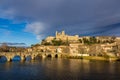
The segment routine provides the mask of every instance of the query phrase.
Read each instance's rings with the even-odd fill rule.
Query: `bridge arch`
[[[12,61],[21,61],[21,56],[19,55],[15,55],[12,59]]]
[[[29,55],[25,57],[26,62],[27,61],[32,60],[32,59],[31,55]]]
[[[1,57],[0,55],[0,62],[7,62],[7,57],[2,55]]]
[[[58,54],[55,54],[55,58],[58,58]]]
[[[38,60],[42,58],[42,55],[39,54],[35,56],[35,59]]]
[[[47,55],[48,58],[52,58],[52,55],[50,54]]]

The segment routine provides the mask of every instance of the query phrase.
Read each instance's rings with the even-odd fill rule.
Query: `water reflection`
[[[31,59],[31,56],[27,56],[25,60],[28,61],[32,60]]]
[[[22,62],[12,62],[0,63],[0,80],[119,80],[120,78],[120,63],[116,62],[112,62],[96,61],[83,60],[75,59],[60,59],[52,58],[49,58],[45,59],[33,60]]]
[[[14,56],[12,60],[13,61],[21,61],[21,57],[19,56]]]
[[[7,58],[4,56],[0,56],[0,63],[3,63],[7,61]]]

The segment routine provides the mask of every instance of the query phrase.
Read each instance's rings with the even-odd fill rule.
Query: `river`
[[[43,59],[31,61],[27,61],[23,62],[16,61],[12,62],[0,63],[0,80],[120,80],[120,62],[116,62],[98,61],[81,60],[79,59],[59,59],[53,58],[55,59],[48,58],[47,59]]]

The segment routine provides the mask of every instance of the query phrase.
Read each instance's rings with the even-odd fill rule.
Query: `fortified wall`
[[[71,42],[80,40],[79,39],[79,35],[70,36],[70,35],[65,34],[65,31],[60,32],[56,31],[55,37],[51,36],[47,37],[46,40],[47,42],[51,42],[53,39],[65,41],[70,41]]]

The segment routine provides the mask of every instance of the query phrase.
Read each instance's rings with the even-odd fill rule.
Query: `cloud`
[[[44,35],[36,35],[36,39],[38,40],[42,40],[44,37]]]
[[[1,18],[5,18],[14,19],[14,16],[13,16],[15,12],[14,11],[13,9],[5,9],[7,10],[0,9],[1,14],[0,15]]]
[[[25,30],[32,33],[37,34],[38,34],[44,30],[45,25],[43,23],[37,22],[33,22],[35,23],[31,23],[26,25],[26,29]]]
[[[48,26],[46,24],[39,22],[35,22],[27,24],[24,31],[29,32],[35,34],[37,39],[40,40],[43,38],[43,34],[45,30],[45,28]]]
[[[95,35],[108,34],[107,32],[111,33],[117,29],[110,28],[106,25],[109,25],[116,24],[120,22],[120,7],[119,2],[120,4],[120,0],[79,0],[33,0],[1,0],[0,3],[0,17],[9,18],[16,20],[20,20],[29,22],[32,24],[27,24],[26,28],[24,29],[28,32],[30,32],[36,35],[37,35],[38,38],[43,35],[43,36],[46,35],[51,34],[51,35],[57,30],[64,30],[67,32],[71,34],[90,35]],[[51,27],[49,27],[45,26],[46,24]],[[104,30],[104,33],[100,33],[103,32]],[[117,33],[113,33],[115,34]],[[108,30],[110,31],[107,31]]]

